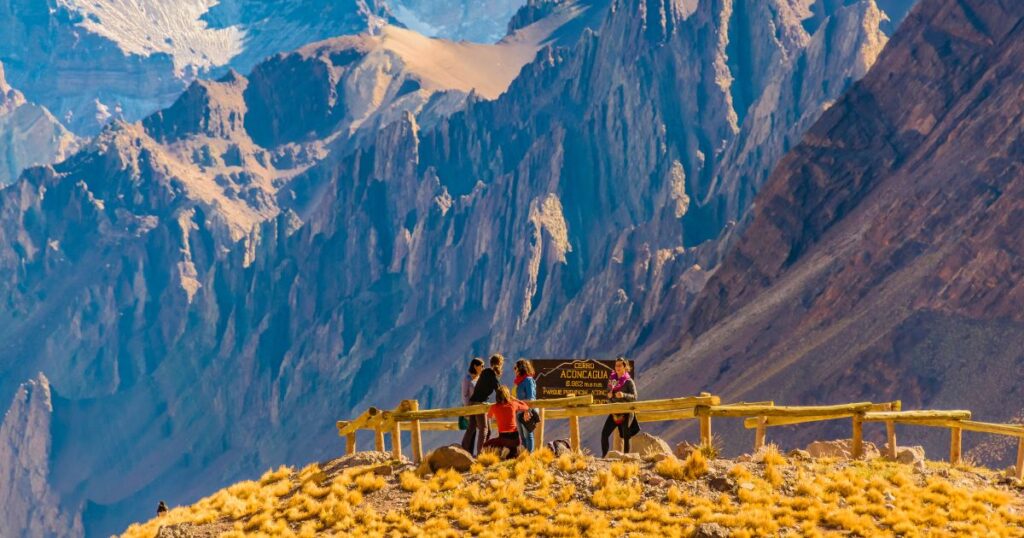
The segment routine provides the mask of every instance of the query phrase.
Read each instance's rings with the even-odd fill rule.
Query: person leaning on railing
[[[490,357],[490,368],[484,369],[477,380],[473,393],[470,398],[469,405],[486,403],[500,385],[500,378],[504,357],[498,353]],[[479,454],[490,433],[487,417],[481,414],[471,415],[468,427],[462,441],[462,447],[472,454]]]
[[[470,400],[474,392],[476,383],[479,378],[484,367],[484,363],[482,359],[477,357],[472,359],[469,366],[468,373],[462,381],[462,385],[461,389],[462,395],[462,403],[466,406],[470,405]],[[470,422],[470,416],[459,416],[459,430],[468,430]]]
[[[631,402],[637,400],[637,391],[635,381],[630,377],[628,360],[620,356],[615,362],[615,371],[610,375],[608,398],[610,402]],[[617,428],[624,442],[623,447],[625,453],[630,451],[630,438],[640,432],[639,424],[636,419],[635,413],[631,413],[609,415],[603,427],[601,443],[602,447],[602,457],[606,456],[609,450],[609,441],[611,435]]]
[[[517,399],[531,401],[536,399],[536,390],[535,371],[531,361],[524,359],[519,359],[514,366],[514,371],[516,375],[514,383]],[[516,414],[516,421],[522,444],[526,450],[532,452],[534,448],[534,436],[533,429],[536,422],[532,417],[536,410],[529,409]]]
[[[496,421],[498,429],[498,436],[486,441],[483,446],[487,448],[494,448],[499,449],[506,448],[510,451],[504,456],[508,459],[516,457],[519,451],[520,444],[520,434],[517,427],[516,415],[528,409],[527,404],[512,397],[508,387],[501,385],[495,391],[496,403],[491,405],[486,416],[493,417]]]

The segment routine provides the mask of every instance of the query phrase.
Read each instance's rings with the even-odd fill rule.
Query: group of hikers
[[[489,367],[485,367],[482,358],[473,358],[470,362],[468,372],[462,383],[463,402],[466,406],[488,403],[493,393],[495,402],[490,406],[486,414],[472,415],[460,418],[460,428],[465,430],[461,445],[467,452],[476,455],[488,448],[499,450],[508,449],[507,457],[514,457],[522,450],[533,452],[535,448],[534,430],[540,419],[536,410],[530,408],[527,402],[537,399],[536,373],[531,360],[519,359],[514,366],[515,378],[513,384],[515,396],[509,387],[501,383],[501,379],[504,357],[498,353],[489,358]],[[628,360],[619,356],[615,361],[614,370],[609,376],[607,398],[611,402],[630,402],[637,400],[637,390],[635,382],[630,376]],[[630,438],[640,432],[635,413],[612,414],[607,417],[602,432],[601,444],[603,457],[608,454],[610,437],[617,429],[624,442],[624,451],[629,452]],[[498,429],[497,435],[491,436],[489,418],[494,418]]]

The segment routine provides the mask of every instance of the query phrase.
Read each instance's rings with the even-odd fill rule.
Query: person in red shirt
[[[512,397],[508,386],[500,385],[495,392],[496,403],[491,405],[487,413],[487,417],[492,417],[496,420],[498,429],[498,436],[487,440],[484,444],[484,448],[509,449],[508,458],[517,457],[521,443],[516,421],[516,413],[528,410],[527,404]]]

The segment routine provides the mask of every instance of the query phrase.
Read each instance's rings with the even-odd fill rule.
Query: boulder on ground
[[[656,453],[671,455],[672,451],[668,443],[658,437],[645,432],[641,432],[630,439],[630,452],[644,456]]]
[[[731,535],[731,531],[717,523],[703,523],[698,525],[692,535],[692,538],[729,538]]]
[[[911,447],[902,447],[898,448],[896,460],[900,463],[911,465],[915,465],[918,461],[925,462],[925,449],[921,446],[913,446]]]
[[[840,439],[828,441],[816,441],[807,446],[805,450],[814,458],[831,458],[850,459],[852,456],[852,441],[848,439]],[[863,457],[866,459],[872,459],[880,457],[880,453],[876,445],[870,442],[865,441],[863,444]]]
[[[451,445],[438,448],[430,452],[425,459],[431,471],[436,472],[442,469],[454,469],[460,472],[467,472],[475,461],[472,455],[460,446],[456,445]]]

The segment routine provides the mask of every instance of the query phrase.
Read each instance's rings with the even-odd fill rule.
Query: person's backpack
[[[517,414],[517,418],[527,431],[532,433],[541,420],[539,414],[534,410],[527,410]],[[529,413],[529,418],[524,418],[528,415]]]
[[[563,453],[567,453],[571,451],[571,445],[567,440],[563,439],[557,439],[548,443],[547,444],[547,448],[553,453],[557,456]]]

